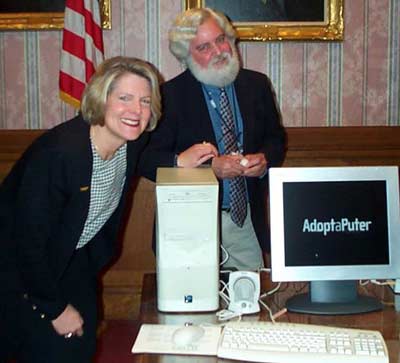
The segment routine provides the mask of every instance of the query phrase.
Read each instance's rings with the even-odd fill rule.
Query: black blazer
[[[149,144],[142,155],[139,165],[139,170],[142,175],[155,181],[157,167],[170,167],[174,165],[174,157],[194,144],[206,141],[217,145],[207,106],[200,83],[194,77],[188,69],[186,71],[164,84],[162,88],[163,112],[162,120],[156,130],[151,135]],[[236,93],[243,120],[244,133],[243,140],[244,154],[264,153],[268,162],[268,167],[278,166],[283,162],[285,146],[285,131],[281,124],[279,114],[269,80],[265,75],[251,70],[241,69],[234,83]],[[269,251],[269,241],[266,220],[266,198],[267,174],[262,178],[247,178],[247,182],[252,220],[260,245],[264,250]],[[222,181],[219,188],[222,190]]]
[[[92,154],[89,133],[89,124],[78,116],[46,132],[31,145],[15,165],[0,187],[0,292],[17,292],[27,293],[32,302],[52,320],[67,306],[58,287],[58,281],[62,276],[74,251],[83,229],[89,209],[92,166]],[[137,163],[139,153],[145,144],[148,135],[143,134],[137,141],[128,142],[126,179],[120,204],[109,219],[88,245],[91,261],[94,273],[98,272],[112,257],[115,251],[115,243],[121,218],[125,197]]]

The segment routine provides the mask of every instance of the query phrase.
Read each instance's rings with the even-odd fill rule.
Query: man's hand
[[[215,174],[219,179],[223,179],[227,178],[230,179],[239,176],[254,177],[258,177],[263,175],[266,172],[267,162],[263,153],[258,153],[256,154],[248,154],[244,156],[239,154],[233,155],[222,155],[214,158],[212,162],[212,167]]]
[[[52,320],[52,324],[58,335],[63,335],[67,338],[71,337],[72,335],[83,336],[83,324],[84,322],[80,314],[72,305],[68,304],[64,311],[59,315],[56,319]]]
[[[266,171],[267,165],[267,161],[264,154],[262,153],[259,153],[255,154],[248,154],[243,157],[247,160],[247,163],[245,163],[245,169],[243,173],[244,176],[249,177],[259,177],[263,175]]]
[[[246,168],[240,163],[243,157],[242,155],[237,154],[233,155],[222,155],[215,157],[212,161],[212,168],[216,176],[220,179],[226,179],[226,178],[230,179],[239,176],[243,175]]]
[[[177,164],[178,167],[192,168],[197,167],[205,162],[210,159],[218,155],[218,151],[215,146],[210,143],[205,142],[201,144],[196,144],[187,149],[178,155]]]

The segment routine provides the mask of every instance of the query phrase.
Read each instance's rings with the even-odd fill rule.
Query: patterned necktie
[[[232,112],[226,92],[224,88],[220,88],[220,108],[222,121],[221,128],[223,141],[225,149],[225,154],[238,153],[239,151],[238,147],[234,120]],[[229,179],[230,193],[229,192],[230,200],[230,214],[233,222],[240,227],[242,227],[247,214],[247,203],[245,183],[245,178],[241,176]]]

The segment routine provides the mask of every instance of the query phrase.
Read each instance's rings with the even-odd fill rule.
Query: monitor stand
[[[358,281],[311,281],[310,288],[308,293],[295,296],[287,300],[286,307],[290,312],[325,315],[339,315],[363,313],[381,310],[382,306],[381,302],[376,298],[368,296],[358,295],[357,290]]]

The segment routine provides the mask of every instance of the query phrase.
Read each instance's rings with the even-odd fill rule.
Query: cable
[[[281,287],[282,283],[283,282],[278,282],[276,286],[270,290],[261,294],[258,300],[259,304],[268,311],[269,316],[272,323],[275,323],[277,318],[278,318],[287,312],[287,308],[284,308],[273,314],[271,309],[262,299],[268,296],[270,296],[279,291]],[[260,268],[259,270],[260,274],[262,272],[271,273],[271,268]]]
[[[226,263],[229,258],[229,254],[225,248],[224,248],[222,244],[220,244],[220,247],[222,251],[225,255],[224,259],[220,262],[220,266],[221,266]]]
[[[273,315],[274,320],[287,313],[287,308],[284,308],[282,309]]]
[[[219,321],[224,321],[229,320],[235,317],[241,316],[241,313],[234,313],[234,312],[227,309],[223,309],[215,313]],[[222,280],[220,280],[220,284],[222,285],[222,289],[219,291],[219,295],[228,307],[230,301],[230,297],[224,292],[229,289],[228,288],[228,284],[227,284]]]
[[[373,279],[369,280],[362,281],[364,280],[359,280],[360,287],[361,286],[365,286],[369,284],[370,283],[377,285],[383,286],[386,285],[393,286],[395,285],[395,281],[391,280],[380,281]]]
[[[240,312],[233,312],[233,311],[226,309],[224,309],[217,312],[216,315],[220,321],[226,321],[234,318],[236,317],[240,318],[237,320],[240,321],[242,316],[242,313]]]
[[[263,298],[267,296],[272,295],[280,289],[282,283],[280,281],[274,288],[260,295],[260,298]]]
[[[268,305],[260,299],[259,300],[260,305],[264,307],[268,312],[271,322],[275,323],[275,321],[274,317],[272,313],[272,311]]]
[[[372,283],[378,285],[383,285],[381,286],[386,285],[393,286],[395,285],[395,281],[391,280],[380,281],[376,280],[371,280]]]
[[[261,267],[263,268],[259,268],[258,271],[260,272],[264,272],[271,273],[271,268],[269,268]]]
[[[242,313],[240,312],[234,312],[230,310],[227,309],[223,309],[215,313],[219,321],[226,321],[231,319],[237,317],[241,318]],[[224,292],[229,289],[228,288],[228,284],[227,284],[222,280],[220,280],[220,284],[222,285],[222,289],[219,291],[219,295],[225,303],[228,307],[230,302],[230,297]],[[231,272],[229,271],[223,271],[226,272]]]
[[[219,293],[220,297],[222,298],[227,305],[229,305],[230,299],[228,295],[226,293],[225,295],[225,290],[229,289],[228,288],[228,286],[224,281],[220,280],[220,282],[223,286],[223,287]]]

